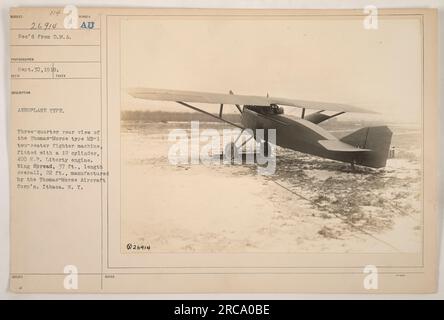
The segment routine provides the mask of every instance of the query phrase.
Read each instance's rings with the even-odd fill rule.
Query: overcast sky
[[[395,119],[407,122],[419,122],[421,113],[422,38],[420,20],[416,18],[379,18],[379,30],[365,30],[360,17],[304,18],[271,19],[211,18],[158,18],[126,20],[121,24],[121,56],[122,88],[143,87],[216,92],[227,93],[230,89],[239,94],[269,95],[290,98],[346,103],[380,112],[391,121]],[[135,109],[188,111],[184,108],[167,102],[147,102],[122,95],[122,110]],[[215,113],[219,106],[213,106]]]

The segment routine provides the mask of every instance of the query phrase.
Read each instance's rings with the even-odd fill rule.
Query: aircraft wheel
[[[226,159],[231,160],[233,160],[238,157],[239,153],[239,149],[235,144],[233,141],[225,146],[224,154]]]
[[[260,144],[260,153],[266,157],[268,156],[271,150],[271,146],[269,142],[263,141],[261,141]]]

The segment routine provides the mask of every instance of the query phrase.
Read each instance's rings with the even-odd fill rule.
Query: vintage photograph
[[[438,283],[439,187],[438,30],[438,9],[392,9],[369,6],[351,9],[321,9],[81,8],[11,8],[9,15],[10,122],[8,132],[10,209],[8,287],[13,293],[78,293],[227,294],[412,293],[435,293]],[[188,313],[183,304],[174,316]]]
[[[417,17],[385,16],[365,21],[366,17],[333,15],[326,18],[300,15],[251,17],[241,15],[209,17],[133,18],[122,20],[120,27],[120,74],[121,80],[120,125],[121,189],[120,219],[121,253],[421,253],[423,245],[423,199],[422,195],[423,163],[423,57],[421,20]]]

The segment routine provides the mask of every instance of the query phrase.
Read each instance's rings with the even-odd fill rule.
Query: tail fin
[[[356,160],[356,164],[376,168],[385,167],[389,153],[392,135],[392,131],[386,126],[377,126],[373,127],[366,127],[358,130],[342,138],[341,141],[356,147],[361,148],[370,149],[371,151],[363,153]]]

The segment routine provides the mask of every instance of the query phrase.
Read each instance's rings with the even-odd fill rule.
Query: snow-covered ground
[[[283,149],[278,149],[276,173],[270,177],[258,175],[255,165],[170,165],[167,155],[171,144],[168,139],[169,130],[179,127],[189,128],[189,123],[138,123],[124,123],[122,127],[122,202],[121,206],[122,234],[122,249],[128,243],[149,243],[153,252],[356,252],[420,252],[422,245],[421,180],[421,135],[417,128],[394,128],[393,144],[396,148],[396,157],[388,160],[387,167],[379,170],[359,167],[353,172],[349,165]],[[212,123],[204,126],[221,130],[224,126]]]

